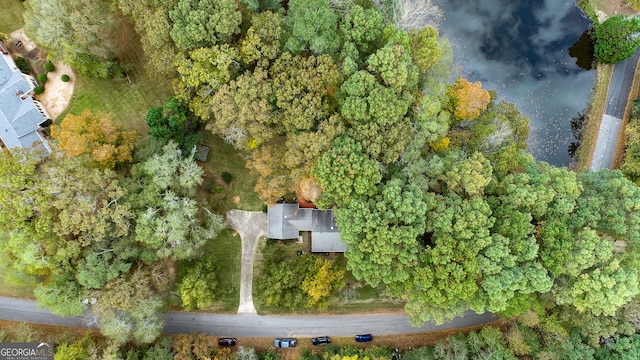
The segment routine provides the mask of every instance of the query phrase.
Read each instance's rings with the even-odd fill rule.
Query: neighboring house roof
[[[268,208],[268,237],[274,239],[297,239],[300,231],[311,231],[311,252],[346,252],[346,245],[341,241],[333,212],[332,210],[325,210],[302,208],[297,204],[277,204]]]
[[[274,239],[293,239],[298,238],[300,229],[295,228],[290,222],[289,224],[288,219],[298,208],[298,204],[277,204],[273,206],[268,207],[268,237]]]
[[[35,146],[43,147],[47,152],[51,152],[48,142],[40,132],[40,125],[50,118],[48,113],[42,104],[31,96],[34,88],[37,84],[31,76],[24,74],[20,71],[2,43],[0,43],[0,138],[7,148],[23,147],[28,148]]]

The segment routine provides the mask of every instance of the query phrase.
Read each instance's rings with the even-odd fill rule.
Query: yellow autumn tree
[[[308,296],[308,303],[309,307],[314,307],[320,309],[327,309],[332,295],[343,288],[345,284],[344,280],[345,270],[338,267],[334,267],[330,260],[316,257],[315,262],[302,284],[302,289]]]
[[[282,146],[274,145],[267,145],[254,150],[246,163],[246,167],[254,174],[258,175],[258,179],[255,186],[255,191],[261,199],[269,205],[275,204],[275,202],[287,192],[287,185],[289,181],[288,171],[282,163],[285,154],[285,150]]]
[[[459,120],[472,120],[477,118],[487,107],[491,100],[490,93],[486,90],[482,89],[482,84],[479,82],[471,82],[460,76],[449,88],[447,92],[449,97],[451,110],[455,118]]]
[[[65,154],[72,157],[89,154],[99,167],[112,168],[118,163],[128,162],[132,161],[132,154],[135,142],[139,136],[137,130],[125,130],[122,125],[113,121],[110,114],[100,113],[96,114],[86,109],[81,115],[68,114],[60,124],[51,126],[51,134],[58,141],[58,145]]]
[[[450,143],[450,138],[448,137],[444,137],[440,139],[433,142],[429,144],[432,150],[437,152],[438,151],[447,149]]]
[[[321,196],[322,190],[316,179],[312,177],[304,177],[300,182],[297,189],[296,194],[297,192],[298,197],[305,199],[313,203]]]

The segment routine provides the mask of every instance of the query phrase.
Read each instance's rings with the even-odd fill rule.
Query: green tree
[[[170,257],[174,259],[185,259],[195,256],[200,248],[207,240],[216,236],[216,232],[222,227],[222,218],[204,209],[198,209],[197,203],[192,197],[196,186],[202,183],[203,170],[193,161],[193,154],[183,159],[182,154],[175,143],[171,142],[163,148],[163,153],[154,156],[150,159],[136,167],[134,171],[138,178],[144,185],[141,192],[137,194],[136,207],[139,211],[135,229],[137,241],[145,247],[154,252],[155,256],[160,259]]]
[[[173,22],[173,26],[170,32],[171,36],[180,50],[191,50],[199,48],[205,48],[214,45],[229,42],[234,35],[240,32],[239,26],[242,20],[242,15],[239,10],[237,2],[233,0],[179,0],[175,8],[169,12],[169,16]]]
[[[589,311],[596,315],[605,314],[603,315],[613,316],[618,308],[627,303],[638,293],[638,277],[636,269],[630,270],[620,266],[619,261],[615,260],[602,267],[586,273],[582,274],[569,284],[559,287],[556,291],[556,301],[560,304],[572,304],[578,311],[582,312]]]
[[[309,50],[315,54],[332,54],[337,50],[340,44],[340,40],[337,31],[337,27],[338,17],[331,7],[329,1],[319,0],[291,0],[288,4],[288,10],[285,22],[286,27],[291,34],[285,44],[286,49],[295,54],[305,50]]]
[[[640,335],[635,334],[632,336],[621,337],[612,344],[596,350],[594,358],[598,360],[612,360],[616,359],[625,360],[631,360],[640,357]]]
[[[252,15],[251,22],[251,26],[247,31],[240,43],[240,50],[243,60],[247,64],[255,63],[259,67],[268,68],[269,62],[275,59],[281,54],[282,48],[281,43],[284,32],[282,25],[283,20],[281,14],[266,11],[262,13]]]
[[[440,59],[442,51],[438,43],[438,30],[430,26],[428,26],[418,30],[410,30],[409,33],[411,40],[412,54],[413,62],[423,73],[432,69]]]
[[[116,54],[116,49],[114,41],[117,27],[122,25],[110,10],[108,1],[99,0],[84,3],[59,0],[36,0],[25,4],[25,31],[38,43],[70,65],[77,71],[88,76],[103,78],[110,76],[110,69]]]
[[[342,81],[341,76],[336,65],[328,55],[312,56],[305,58],[298,56],[293,56],[289,53],[285,53],[275,61],[270,70],[270,74],[276,106],[279,108],[277,120],[278,127],[288,133],[315,129],[321,121],[328,119],[331,114],[336,109],[332,105],[332,96]]]
[[[364,151],[363,147],[348,136],[341,136],[334,141],[330,149],[321,156],[313,170],[313,174],[317,179],[323,191],[322,196],[317,204],[322,207],[329,207],[333,204],[339,207],[347,206],[355,198],[365,198],[377,194],[377,184],[381,181],[382,177],[378,163],[374,160],[370,159]]]
[[[162,0],[158,1],[154,0],[118,0],[118,5],[123,14],[128,16],[130,21],[134,24],[136,31],[140,36],[140,40],[144,52],[148,61],[144,63],[147,68],[147,73],[153,76],[159,80],[169,78],[175,77],[175,69],[173,64],[177,51],[173,41],[168,30],[173,26],[169,17],[169,11],[175,7],[179,0]]]
[[[367,198],[356,198],[345,207],[336,209],[335,212],[341,236],[349,248],[347,255],[348,267],[356,278],[363,280],[375,287],[382,283],[387,285],[396,292],[410,280],[419,250],[418,238],[425,232],[425,212],[427,207],[423,201],[421,192],[415,186],[404,183],[402,179],[393,179],[379,185],[378,194]]]
[[[313,258],[309,255],[305,256],[299,256],[292,258],[284,258],[284,254],[282,248],[275,246],[265,246],[262,250],[264,257],[264,270],[260,275],[257,287],[259,298],[268,305],[277,306],[293,309],[302,307],[307,304],[307,297],[301,287],[310,264]]]
[[[200,142],[200,137],[197,132],[200,126],[199,121],[191,111],[180,101],[174,97],[170,97],[162,107],[156,107],[151,109],[147,112],[146,119],[148,125],[150,129],[148,134],[162,140],[165,144],[170,140],[175,141],[179,146],[183,152],[188,153]]]
[[[353,54],[351,60],[360,64],[376,49],[377,43],[382,36],[384,25],[384,21],[379,11],[374,8],[365,9],[358,5],[354,5],[340,20],[339,26],[340,34],[345,42],[342,49],[352,47],[358,52]]]
[[[206,129],[220,136],[228,143],[241,150],[249,150],[254,149],[271,139],[275,134],[273,127],[276,107],[272,105],[274,98],[271,82],[266,71],[257,68],[254,72],[246,72],[222,87],[211,97],[211,111],[215,120],[207,123]]]
[[[236,77],[241,72],[240,56],[237,50],[227,44],[206,48],[202,48],[191,51],[188,56],[180,55],[176,61],[177,69],[179,76],[173,85],[176,98],[189,105],[190,110],[204,121],[209,121],[211,117],[212,96],[216,91]]]
[[[404,117],[414,100],[413,96],[408,92],[397,93],[392,89],[379,84],[374,75],[366,71],[358,71],[344,82],[341,87],[340,106],[341,115],[351,124],[352,130],[348,132],[354,139],[362,143],[369,153],[377,160],[389,163],[397,161],[407,144],[409,139],[406,135],[411,132],[409,121],[404,121]]]
[[[199,259],[195,260],[191,260],[181,265],[181,279],[178,285],[178,291],[182,300],[182,304],[185,310],[204,309],[212,305],[219,291],[217,278],[216,274],[217,266],[211,259]]]
[[[71,280],[62,276],[56,276],[47,284],[40,284],[34,289],[34,293],[39,305],[47,308],[54,314],[61,316],[78,316],[85,313],[87,306],[82,302],[84,295],[78,284]]]
[[[90,292],[90,296],[98,299],[92,307],[93,312],[98,316],[100,331],[117,344],[121,345],[130,340],[134,340],[139,343],[149,343],[154,341],[160,334],[164,326],[164,312],[167,307],[167,298],[171,289],[172,277],[168,274],[164,263],[158,262],[150,266],[140,264],[133,269],[128,276],[115,279],[109,283],[102,289]]]
[[[640,184],[640,122],[635,119],[627,124],[624,131],[627,139],[627,147],[625,151],[625,156],[621,168],[623,174],[637,185]]]
[[[630,16],[618,15],[609,18],[601,24],[596,26],[593,33],[595,56],[597,60],[607,63],[616,63],[632,56],[640,44],[640,19],[635,16]]]

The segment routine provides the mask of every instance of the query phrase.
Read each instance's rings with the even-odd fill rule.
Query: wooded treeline
[[[205,128],[250,155],[246,165],[259,177],[255,191],[268,204],[289,193],[335,211],[341,236],[348,245],[348,268],[356,277],[407,301],[405,308],[415,325],[432,320],[440,323],[471,309],[511,316],[535,313],[539,324],[528,327],[569,341],[573,336],[597,346],[599,340],[636,332],[640,227],[640,192],[620,171],[577,173],[536,161],[526,151],[528,122],[513,105],[499,100],[496,93],[460,77],[452,82],[451,47],[428,22],[438,17],[430,1],[311,0],[269,1],[243,0],[119,0],[115,9],[98,0],[90,7],[74,7],[61,0],[30,0],[25,18],[36,39],[86,74],[107,77],[117,59],[112,37],[97,45],[90,30],[77,37],[81,27],[102,27],[106,34],[113,24],[131,24],[138,34],[150,66],[158,76],[172,77],[176,98],[204,123]],[[55,263],[50,259],[42,271],[68,278],[81,276],[85,262],[107,262],[112,269],[95,288],[101,288],[127,270],[144,278],[146,269],[162,259],[187,257],[205,229],[182,210],[200,211],[188,197],[198,177],[186,184],[180,176],[169,176],[167,164],[173,164],[187,176],[197,172],[170,147],[134,165],[123,179],[107,169],[71,169],[92,181],[46,192],[35,186],[43,176],[54,186],[69,159],[39,166],[13,162],[24,180],[5,184],[8,194],[37,192],[9,207],[3,205],[6,224],[20,223],[30,238],[44,239],[35,245],[24,237],[11,236],[18,248],[59,249],[55,239],[81,239],[87,227],[108,224],[109,241],[90,252],[79,245]],[[59,213],[71,211],[65,192],[78,204],[103,204],[89,216],[63,218],[79,220],[57,231]],[[426,21],[408,21],[407,11],[421,5]],[[147,230],[155,221],[174,231],[163,235]],[[125,252],[113,251],[124,239],[137,245]],[[46,17],[52,26],[39,26],[51,9],[64,16]],[[93,14],[72,22],[69,16],[93,10]],[[109,192],[85,195],[85,185]],[[35,255],[24,266],[41,266]],[[104,212],[100,222],[83,223]],[[52,33],[37,32],[55,26],[55,44]],[[86,53],[88,61],[76,63],[76,57]],[[155,288],[163,285],[150,278],[146,283]],[[37,204],[58,204],[44,211]],[[162,306],[160,301],[149,304],[148,310]],[[133,258],[141,261],[122,269]],[[178,202],[182,211],[173,213]]]

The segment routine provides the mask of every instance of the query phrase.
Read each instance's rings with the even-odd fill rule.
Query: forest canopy
[[[205,129],[247,154],[246,166],[259,177],[254,191],[269,205],[289,193],[335,212],[341,237],[347,244],[348,269],[358,279],[404,300],[413,325],[432,320],[440,324],[470,309],[514,316],[533,311],[553,317],[586,317],[595,325],[628,320],[637,296],[640,235],[640,191],[618,171],[578,173],[537,161],[525,150],[529,122],[513,105],[499,100],[496,93],[453,73],[451,48],[432,22],[415,20],[407,13],[409,1],[348,1],[117,0],[117,9],[97,0],[94,7],[78,9],[55,2],[62,13],[96,12],[71,25],[64,16],[46,18],[46,22],[61,22],[52,33],[42,33],[42,7],[53,0],[30,0],[25,18],[36,39],[88,75],[105,76],[115,53],[111,41],[97,42],[94,34],[111,31],[112,21],[95,21],[101,13],[105,19],[131,22],[138,33],[146,56],[162,76],[172,77],[175,96],[161,108],[151,109],[147,119],[153,135],[167,144],[161,151],[130,164],[133,136],[114,128],[111,133],[97,134],[94,124],[110,120],[99,115],[85,114],[68,118],[52,131],[69,157],[53,157],[44,166],[34,161],[17,162],[3,153],[3,198],[14,199],[0,206],[3,230],[10,232],[9,253],[16,268],[48,277],[48,282],[37,290],[37,299],[59,313],[78,314],[82,307],[74,299],[95,294],[107,299],[96,311],[106,323],[102,331],[116,337],[127,326],[137,341],[147,340],[139,315],[164,307],[163,297],[151,297],[147,303],[122,302],[114,292],[143,284],[140,294],[161,294],[168,288],[164,280],[153,277],[154,266],[161,260],[185,260],[194,257],[205,238],[212,237],[221,221],[198,206],[193,194],[202,181],[202,171],[178,147],[187,144],[184,122],[203,124]],[[119,147],[101,158],[88,150],[109,135],[118,139]],[[598,40],[613,36],[611,30],[627,24],[618,19],[596,30]],[[614,335],[609,326],[583,328],[584,338]],[[76,42],[81,24],[91,30]],[[123,176],[115,176],[123,161],[128,167]],[[82,139],[80,149],[71,148],[72,139]],[[422,8],[427,19],[438,12]],[[73,186],[59,186],[73,177]]]

